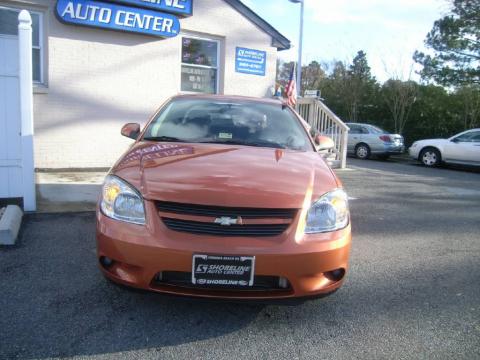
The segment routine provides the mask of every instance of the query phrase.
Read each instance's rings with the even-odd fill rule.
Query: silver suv
[[[375,155],[380,158],[387,159],[392,154],[399,154],[404,153],[405,149],[403,136],[396,134],[391,134],[376,126],[368,124],[358,123],[347,123],[350,129],[348,136],[348,154],[354,155],[360,159],[368,159],[371,155]]]

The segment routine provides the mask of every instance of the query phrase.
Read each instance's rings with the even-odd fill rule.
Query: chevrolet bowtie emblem
[[[236,218],[228,217],[220,217],[215,219],[214,222],[215,223],[224,226],[238,225],[242,225],[243,223],[243,221],[241,217],[240,216]]]

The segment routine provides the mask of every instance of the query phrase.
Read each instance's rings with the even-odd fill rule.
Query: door
[[[363,131],[361,126],[359,125],[353,124],[349,124],[347,125],[351,128],[348,134],[348,140],[347,149],[349,153],[353,153],[355,151],[355,147],[358,143],[362,141],[362,133]]]
[[[17,22],[18,12],[13,11],[4,8],[0,8],[0,55],[0,98],[0,198],[22,197],[21,138],[21,126],[19,92],[18,63],[18,49]]]
[[[445,147],[445,152],[444,156],[446,161],[468,163],[473,163],[480,164],[480,130],[476,130],[472,131],[466,132],[455,137],[450,140]]]

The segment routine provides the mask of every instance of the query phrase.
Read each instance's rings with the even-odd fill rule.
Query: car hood
[[[342,185],[318,153],[267,148],[213,144],[149,143],[136,143],[117,163],[110,172],[122,178],[137,188],[146,199],[198,204],[249,207],[302,208],[307,194],[313,194],[314,198]]]

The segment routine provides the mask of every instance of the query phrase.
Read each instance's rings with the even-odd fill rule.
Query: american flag
[[[285,89],[287,98],[287,104],[293,107],[296,105],[297,101],[296,77],[295,72],[296,74],[295,68],[295,64],[293,64],[290,75],[289,81]]]

